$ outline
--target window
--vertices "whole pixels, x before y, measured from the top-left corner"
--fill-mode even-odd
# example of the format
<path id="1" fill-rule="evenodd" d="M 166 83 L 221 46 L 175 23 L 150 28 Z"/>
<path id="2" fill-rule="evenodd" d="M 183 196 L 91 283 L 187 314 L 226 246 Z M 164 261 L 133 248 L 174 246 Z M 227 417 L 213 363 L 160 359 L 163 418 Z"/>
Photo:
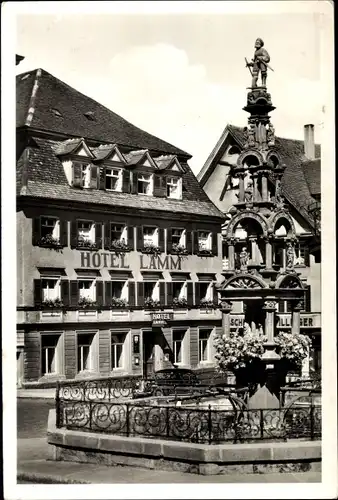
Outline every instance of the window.
<path id="1" fill-rule="evenodd" d="M 105 187 L 107 190 L 118 191 L 122 191 L 122 171 L 121 169 L 113 168 L 106 168 L 105 175 Z"/>
<path id="2" fill-rule="evenodd" d="M 173 249 L 178 248 L 186 248 L 186 231 L 183 229 L 178 229 L 174 228 L 173 230 L 172 228 L 172 245 Z"/>
<path id="3" fill-rule="evenodd" d="M 182 179 L 178 177 L 168 177 L 167 180 L 167 197 L 175 199 L 181 199 L 182 197 Z"/>
<path id="4" fill-rule="evenodd" d="M 51 237 L 55 239 L 55 240 L 59 240 L 60 238 L 60 222 L 58 219 L 49 217 L 41 217 L 41 238 Z"/>
<path id="5" fill-rule="evenodd" d="M 143 241 L 144 247 L 151 246 L 158 246 L 158 228 L 156 227 L 143 227 Z"/>
<path id="6" fill-rule="evenodd" d="M 198 242 L 199 250 L 201 251 L 206 250 L 211 251 L 212 247 L 212 233 L 204 231 L 199 231 L 198 234 Z"/>
<path id="7" fill-rule="evenodd" d="M 93 370 L 92 356 L 92 352 L 93 334 L 78 334 L 77 341 L 77 355 L 78 357 L 77 362 L 77 366 L 78 372 L 89 370 Z"/>
<path id="8" fill-rule="evenodd" d="M 91 165 L 89 164 L 83 164 L 81 167 L 81 184 L 84 188 L 88 188 L 90 187 L 91 171 Z"/>
<path id="9" fill-rule="evenodd" d="M 142 194 L 150 196 L 153 195 L 153 175 L 151 174 L 138 174 L 138 185 L 137 183 L 138 194 Z"/>
<path id="10" fill-rule="evenodd" d="M 60 280 L 57 278 L 46 278 L 42 279 L 42 301 L 45 302 L 49 301 L 53 301 L 56 299 L 60 299 Z"/>
<path id="11" fill-rule="evenodd" d="M 173 333 L 173 351 L 174 363 L 183 363 L 183 346 L 185 334 L 185 330 L 174 330 Z"/>
<path id="12" fill-rule="evenodd" d="M 77 224 L 78 232 L 78 238 L 79 242 L 89 242 L 94 243 L 95 241 L 95 226 L 93 222 L 91 221 L 83 221 L 79 220 Z"/>
<path id="13" fill-rule="evenodd" d="M 144 292 L 145 304 L 147 300 L 149 300 L 156 301 L 156 302 L 160 300 L 159 291 L 159 282 L 149 282 L 145 281 L 144 284 Z"/>
<path id="14" fill-rule="evenodd" d="M 60 335 L 41 335 L 41 367 L 42 375 L 46 375 L 58 373 L 59 357 L 59 348 L 60 348 L 59 344 L 61 337 Z"/>
<path id="15" fill-rule="evenodd" d="M 91 279 L 82 279 L 78 281 L 79 299 L 88 299 L 92 301 L 95 301 L 96 296 L 95 289 L 95 281 Z"/>
<path id="16" fill-rule="evenodd" d="M 127 243 L 127 228 L 128 227 L 123 224 L 111 224 L 111 241 L 118 241 L 122 242 Z"/>
<path id="17" fill-rule="evenodd" d="M 203 362 L 210 360 L 209 350 L 211 335 L 212 330 L 208 329 L 200 329 L 199 332 L 199 355 L 198 353 L 200 363 Z"/>
<path id="18" fill-rule="evenodd" d="M 204 301 L 211 302 L 212 300 L 212 282 L 210 283 L 204 282 L 200 282 L 199 285 L 200 297 L 200 301 Z"/>
<path id="19" fill-rule="evenodd" d="M 112 370 L 120 368 L 123 368 L 123 354 L 124 348 L 125 334 L 115 334 L 111 336 L 111 368 Z"/>
<path id="20" fill-rule="evenodd" d="M 305 266 L 309 266 L 310 265 L 309 260 L 309 255 L 308 244 L 305 242 L 299 242 L 295 247 L 295 265 Z"/>
<path id="21" fill-rule="evenodd" d="M 185 282 L 174 282 L 172 283 L 173 287 L 173 297 L 174 301 L 176 299 L 178 300 L 183 299 L 187 299 L 187 283 Z"/>

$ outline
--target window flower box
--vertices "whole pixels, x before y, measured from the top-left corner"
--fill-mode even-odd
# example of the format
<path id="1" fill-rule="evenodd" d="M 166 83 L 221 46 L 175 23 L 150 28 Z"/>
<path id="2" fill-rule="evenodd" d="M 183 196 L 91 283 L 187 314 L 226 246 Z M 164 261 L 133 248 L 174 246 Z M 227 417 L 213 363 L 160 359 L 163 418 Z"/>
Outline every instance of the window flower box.
<path id="1" fill-rule="evenodd" d="M 145 299 L 144 304 L 146 308 L 158 308 L 160 306 L 160 302 L 157 300 L 152 299 L 152 298 L 149 297 Z"/>
<path id="2" fill-rule="evenodd" d="M 118 253 L 121 252 L 129 252 L 131 249 L 125 241 L 121 240 L 112 240 L 110 246 L 110 250 Z"/>
<path id="3" fill-rule="evenodd" d="M 187 306 L 187 299 L 185 298 L 174 298 L 173 301 L 173 307 L 180 308 L 186 308 Z"/>
<path id="4" fill-rule="evenodd" d="M 112 297 L 112 301 L 111 304 L 113 308 L 125 308 L 129 305 L 128 304 L 127 300 L 122 298 Z"/>
<path id="5" fill-rule="evenodd" d="M 77 240 L 77 248 L 89 250 L 98 250 L 97 244 L 96 243 L 89 240 L 87 240 L 81 237 L 80 236 Z"/>
<path id="6" fill-rule="evenodd" d="M 62 244 L 61 246 L 60 241 L 58 238 L 54 238 L 51 234 L 47 234 L 47 235 L 40 238 L 38 242 L 38 246 L 42 247 L 51 248 L 57 249 L 62 248 Z"/>
<path id="7" fill-rule="evenodd" d="M 78 302 L 78 306 L 83 309 L 97 308 L 97 304 L 96 301 L 86 297 L 81 297 Z"/>
<path id="8" fill-rule="evenodd" d="M 203 248 L 200 247 L 198 251 L 198 255 L 205 256 L 212 256 L 213 254 L 212 250 L 211 249 L 207 249 Z"/>
<path id="9" fill-rule="evenodd" d="M 179 255 L 187 255 L 187 250 L 184 246 L 177 244 L 173 243 L 172 246 L 171 253 Z"/>
<path id="10" fill-rule="evenodd" d="M 158 246 L 151 243 L 146 243 L 143 248 L 142 251 L 144 253 L 157 255 L 161 254 L 161 248 Z"/>
<path id="11" fill-rule="evenodd" d="M 51 309 L 58 308 L 62 308 L 64 304 L 63 303 L 60 298 L 55 298 L 57 299 L 47 299 L 42 302 L 42 306 L 45 308 L 53 308 Z"/>
<path id="12" fill-rule="evenodd" d="M 208 308 L 210 309 L 215 307 L 215 303 L 214 305 L 213 301 L 206 299 L 201 299 L 200 302 L 199 306 L 202 308 Z"/>

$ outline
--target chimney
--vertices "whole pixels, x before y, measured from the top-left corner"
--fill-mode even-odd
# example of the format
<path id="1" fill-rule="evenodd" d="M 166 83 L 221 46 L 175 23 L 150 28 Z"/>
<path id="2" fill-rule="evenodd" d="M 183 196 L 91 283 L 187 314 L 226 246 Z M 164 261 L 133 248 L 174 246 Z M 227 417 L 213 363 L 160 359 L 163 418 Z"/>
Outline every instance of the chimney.
<path id="1" fill-rule="evenodd" d="M 314 132 L 314 125 L 312 124 L 308 124 L 304 126 L 304 153 L 306 158 L 310 160 L 316 159 L 315 158 L 315 153 Z"/>

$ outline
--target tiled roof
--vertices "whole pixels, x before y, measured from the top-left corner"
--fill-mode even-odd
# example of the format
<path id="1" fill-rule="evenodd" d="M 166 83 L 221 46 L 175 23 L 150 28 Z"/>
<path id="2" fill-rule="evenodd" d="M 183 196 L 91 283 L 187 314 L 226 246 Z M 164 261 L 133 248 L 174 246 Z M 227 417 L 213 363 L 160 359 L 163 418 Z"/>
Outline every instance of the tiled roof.
<path id="1" fill-rule="evenodd" d="M 165 170 L 169 165 L 172 161 L 175 156 L 173 155 L 162 155 L 162 156 L 155 158 L 156 163 L 159 169 L 161 170 Z"/>
<path id="2" fill-rule="evenodd" d="M 282 164 L 286 165 L 282 180 L 282 189 L 285 197 L 298 211 L 305 219 L 308 223 L 313 224 L 313 221 L 306 209 L 313 200 L 312 195 L 320 193 L 320 145 L 315 144 L 315 152 L 316 160 L 312 161 L 307 160 L 304 154 L 304 141 L 278 137 L 276 137 L 275 146 L 280 155 Z M 226 126 L 234 139 L 243 149 L 245 141 L 244 129 L 233 125 Z"/>
<path id="3" fill-rule="evenodd" d="M 17 127 L 29 126 L 35 129 L 40 129 L 63 134 L 68 137 L 81 137 L 115 144 L 124 145 L 134 149 L 144 148 L 159 153 L 168 153 L 185 156 L 187 158 L 192 157 L 188 153 L 142 130 L 107 108 L 94 100 L 84 95 L 47 72 L 40 69 L 17 75 L 16 80 L 17 102 L 17 112 L 16 123 Z M 88 118 L 88 111 L 91 119 Z"/>
<path id="4" fill-rule="evenodd" d="M 54 150 L 59 143 L 53 140 L 34 137 L 37 146 L 26 148 L 25 152 L 29 151 L 25 167 L 28 174 L 27 188 L 23 188 L 21 183 L 24 153 L 21 156 L 18 162 L 18 173 L 17 194 L 42 198 L 74 201 L 116 207 L 127 207 L 177 213 L 182 213 L 223 218 L 223 215 L 209 199 L 193 174 L 188 164 L 184 164 L 183 185 L 183 199 L 179 200 L 142 196 L 126 193 L 115 193 L 97 189 L 84 190 L 71 187 L 67 181 L 61 161 L 56 155 Z"/>

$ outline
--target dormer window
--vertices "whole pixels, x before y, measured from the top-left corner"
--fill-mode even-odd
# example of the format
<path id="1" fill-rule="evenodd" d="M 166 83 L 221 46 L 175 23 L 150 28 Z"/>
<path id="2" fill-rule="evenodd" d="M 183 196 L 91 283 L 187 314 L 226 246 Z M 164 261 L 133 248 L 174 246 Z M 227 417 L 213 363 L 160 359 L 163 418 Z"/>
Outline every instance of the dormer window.
<path id="1" fill-rule="evenodd" d="M 182 197 L 182 179 L 178 177 L 167 177 L 167 197 L 170 198 L 177 199 L 181 199 Z"/>
<path id="2" fill-rule="evenodd" d="M 122 190 L 122 169 L 114 168 L 106 168 L 105 173 L 105 186 L 106 190 L 116 191 L 121 192 Z"/>
<path id="3" fill-rule="evenodd" d="M 153 174 L 138 174 L 137 181 L 138 179 L 137 186 L 137 190 L 138 194 L 144 194 L 142 195 L 152 196 L 153 194 Z"/>
<path id="4" fill-rule="evenodd" d="M 87 189 L 92 188 L 97 188 L 97 166 L 90 163 L 85 162 L 73 161 L 72 167 L 73 169 L 73 186 Z"/>
<path id="5" fill-rule="evenodd" d="M 91 168 L 89 164 L 84 164 L 86 165 L 82 165 L 81 169 L 81 173 L 82 187 L 87 188 L 91 187 L 90 186 L 90 180 Z"/>

